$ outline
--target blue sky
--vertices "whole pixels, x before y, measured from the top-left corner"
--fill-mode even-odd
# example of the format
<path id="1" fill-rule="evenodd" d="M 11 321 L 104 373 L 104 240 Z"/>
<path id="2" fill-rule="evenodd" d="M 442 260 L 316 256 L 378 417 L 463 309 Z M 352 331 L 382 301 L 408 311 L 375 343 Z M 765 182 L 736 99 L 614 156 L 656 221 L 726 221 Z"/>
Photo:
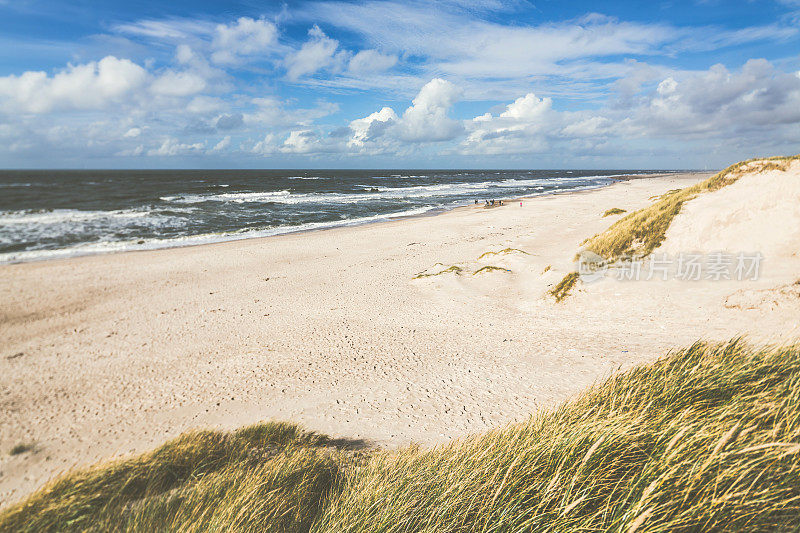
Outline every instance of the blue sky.
<path id="1" fill-rule="evenodd" d="M 604 2 L 453 0 L 446 1 L 278 2 L 149 1 L 59 2 L 48 0 L 0 0 L 0 167 L 115 168 L 461 167 L 471 168 L 715 168 L 746 157 L 800 152 L 800 0 Z"/>

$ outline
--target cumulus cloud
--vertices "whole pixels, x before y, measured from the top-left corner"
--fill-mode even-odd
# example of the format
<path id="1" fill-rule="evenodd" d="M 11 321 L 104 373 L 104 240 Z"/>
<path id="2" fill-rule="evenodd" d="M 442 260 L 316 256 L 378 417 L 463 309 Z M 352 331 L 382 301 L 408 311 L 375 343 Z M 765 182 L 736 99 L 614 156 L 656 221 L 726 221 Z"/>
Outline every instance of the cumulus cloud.
<path id="1" fill-rule="evenodd" d="M 296 130 L 291 132 L 289 136 L 284 142 L 280 149 L 284 153 L 306 154 L 318 151 L 318 144 L 319 138 L 317 134 L 310 130 Z"/>
<path id="2" fill-rule="evenodd" d="M 275 134 L 269 133 L 264 136 L 264 138 L 255 143 L 249 150 L 251 153 L 264 156 L 273 154 L 278 152 L 277 137 Z M 243 145 L 243 149 L 247 146 Z"/>
<path id="3" fill-rule="evenodd" d="M 99 60 L 80 65 L 71 65 L 52 76 L 40 71 L 28 71 L 18 76 L 12 75 L 0 78 L 0 108 L 13 112 L 17 111 L 27 113 L 45 113 L 50 111 L 76 109 L 82 110 L 103 109 L 115 103 L 119 103 L 143 87 L 148 79 L 148 73 L 144 68 L 127 59 L 118 59 L 112 55 Z"/>
<path id="4" fill-rule="evenodd" d="M 350 147 L 363 147 L 367 142 L 372 141 L 379 137 L 385 132 L 386 128 L 398 120 L 398 118 L 394 110 L 389 107 L 383 107 L 380 111 L 374 112 L 366 117 L 354 120 L 350 122 L 349 127 L 352 133 L 347 144 Z"/>
<path id="5" fill-rule="evenodd" d="M 792 74 L 779 71 L 769 62 L 763 59 L 748 60 L 739 71 L 731 71 L 721 64 L 715 65 L 706 71 L 694 72 L 677 72 L 661 81 L 655 90 L 645 95 L 640 104 L 629 112 L 642 132 L 656 135 L 679 135 L 689 133 L 711 133 L 726 134 L 732 131 L 800 123 L 800 78 Z"/>
<path id="6" fill-rule="evenodd" d="M 366 74 L 370 74 L 384 71 L 394 66 L 398 60 L 397 56 L 391 55 L 383 54 L 376 50 L 370 49 L 360 51 L 351 58 L 348 65 L 348 69 L 351 73 L 359 75 Z"/>
<path id="7" fill-rule="evenodd" d="M 170 156 L 185 155 L 200 152 L 205 149 L 205 144 L 200 142 L 191 144 L 185 143 L 181 143 L 177 138 L 165 138 L 158 148 L 154 148 L 147 151 L 147 155 L 152 156 Z"/>
<path id="8" fill-rule="evenodd" d="M 413 100 L 412 104 L 403 114 L 397 125 L 397 134 L 400 139 L 409 142 L 419 142 L 426 141 L 430 142 L 450 140 L 454 138 L 464 130 L 461 123 L 448 117 L 448 112 L 461 94 L 461 90 L 452 83 L 440 78 L 435 78 L 424 86 Z"/>
<path id="9" fill-rule="evenodd" d="M 552 110 L 552 99 L 547 97 L 541 98 L 531 92 L 507 105 L 505 110 L 496 117 L 489 113 L 476 117 L 469 126 L 470 133 L 462 143 L 461 148 L 462 153 L 477 154 L 530 153 L 541 151 L 546 145 L 546 138 L 552 131 L 559 118 L 558 114 Z"/>
<path id="10" fill-rule="evenodd" d="M 266 55 L 277 42 L 278 32 L 274 24 L 264 19 L 254 19 L 247 17 L 240 17 L 235 24 L 228 25 L 222 24 L 217 25 L 212 43 L 213 53 L 211 57 L 214 62 L 220 64 L 234 64 L 238 62 L 244 57 L 260 55 Z"/>
<path id="11" fill-rule="evenodd" d="M 290 80 L 296 80 L 302 76 L 314 73 L 322 69 L 342 63 L 347 54 L 343 51 L 337 53 L 339 42 L 327 36 L 316 24 L 308 33 L 310 38 L 296 51 L 291 53 L 286 57 L 287 75 Z"/>
<path id="12" fill-rule="evenodd" d="M 230 146 L 231 142 L 231 136 L 226 136 L 218 142 L 211 150 L 213 152 L 220 152 L 226 150 Z"/>
<path id="13" fill-rule="evenodd" d="M 180 71 L 168 70 L 153 80 L 150 86 L 150 91 L 157 95 L 170 96 L 187 96 L 199 93 L 206 89 L 207 83 L 205 78 L 196 73 L 188 71 Z"/>
<path id="14" fill-rule="evenodd" d="M 218 116 L 215 120 L 215 127 L 219 130 L 231 130 L 239 128 L 244 125 L 243 115 L 240 113 L 236 113 L 234 114 L 225 114 Z"/>

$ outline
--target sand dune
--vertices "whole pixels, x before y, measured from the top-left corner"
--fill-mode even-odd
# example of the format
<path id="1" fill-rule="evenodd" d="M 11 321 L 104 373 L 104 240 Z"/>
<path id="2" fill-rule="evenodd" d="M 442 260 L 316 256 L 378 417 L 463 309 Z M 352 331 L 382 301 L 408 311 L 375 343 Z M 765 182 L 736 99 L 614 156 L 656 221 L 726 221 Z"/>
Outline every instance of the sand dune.
<path id="1" fill-rule="evenodd" d="M 702 338 L 724 340 L 741 333 L 774 341 L 799 335 L 798 316 L 767 306 L 750 307 L 725 304 L 738 291 L 762 291 L 791 285 L 797 272 L 796 256 L 783 254 L 755 281 L 626 282 L 610 279 L 581 286 L 568 300 L 557 305 L 546 292 L 574 267 L 571 259 L 583 240 L 607 228 L 618 216 L 602 217 L 612 207 L 633 211 L 649 204 L 654 196 L 696 183 L 707 175 L 688 174 L 621 182 L 600 190 L 535 198 L 496 209 L 463 208 L 442 215 L 347 228 L 178 249 L 130 253 L 0 267 L 0 313 L 3 344 L 0 362 L 0 451 L 0 500 L 13 502 L 63 469 L 115 455 L 147 450 L 191 427 L 232 428 L 266 419 L 288 419 L 325 432 L 391 446 L 411 441 L 434 443 L 527 417 L 537 407 L 553 404 L 610 373 Z M 702 221 L 692 211 L 692 200 L 665 244 L 679 248 Z M 748 180 L 714 193 L 734 202 L 747 195 Z M 22 441 L 36 444 L 33 452 L 8 457 L 5 452 Z"/>

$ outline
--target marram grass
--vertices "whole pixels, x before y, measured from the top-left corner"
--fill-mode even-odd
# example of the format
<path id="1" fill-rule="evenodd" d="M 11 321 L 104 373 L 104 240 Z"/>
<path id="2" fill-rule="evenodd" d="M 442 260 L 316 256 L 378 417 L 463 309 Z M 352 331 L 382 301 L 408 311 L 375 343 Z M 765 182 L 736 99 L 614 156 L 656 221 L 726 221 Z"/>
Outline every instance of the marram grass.
<path id="1" fill-rule="evenodd" d="M 203 432 L 187 434 L 150 454 L 66 475 L 0 515 L 0 531 L 65 531 L 90 529 L 120 531 L 357 531 L 406 532 L 535 531 L 592 532 L 797 531 L 800 527 L 800 346 L 756 348 L 734 341 L 720 345 L 696 344 L 647 366 L 637 367 L 593 387 L 557 409 L 539 413 L 528 420 L 433 449 L 409 447 L 396 451 L 373 451 L 364 455 L 336 448 L 326 439 L 285 424 L 265 424 L 230 434 Z"/>
<path id="2" fill-rule="evenodd" d="M 675 216 L 679 213 L 684 203 L 693 199 L 701 193 L 715 191 L 737 181 L 744 173 L 761 172 L 772 170 L 785 170 L 792 161 L 800 159 L 800 155 L 788 157 L 778 157 L 748 160 L 732 165 L 704 181 L 686 188 L 673 190 L 662 196 L 655 202 L 649 206 L 634 212 L 620 219 L 603 232 L 583 242 L 584 249 L 595 253 L 611 262 L 627 257 L 644 257 L 648 255 L 663 242 L 666 232 Z"/>
<path id="3" fill-rule="evenodd" d="M 695 198 L 700 194 L 715 191 L 733 183 L 746 173 L 764 172 L 772 170 L 786 170 L 791 162 L 800 159 L 800 155 L 785 157 L 760 158 L 740 162 L 730 166 L 704 181 L 683 189 L 674 189 L 659 197 L 653 204 L 622 217 L 603 232 L 588 239 L 582 243 L 583 250 L 590 251 L 605 259 L 609 264 L 622 260 L 646 257 L 664 241 L 667 231 L 673 220 L 680 212 L 684 203 Z M 559 300 L 567 297 L 573 282 Z M 575 257 L 576 262 L 579 258 L 580 251 Z M 604 216 L 611 214 L 609 210 Z M 562 282 L 568 281 L 566 276 Z"/>

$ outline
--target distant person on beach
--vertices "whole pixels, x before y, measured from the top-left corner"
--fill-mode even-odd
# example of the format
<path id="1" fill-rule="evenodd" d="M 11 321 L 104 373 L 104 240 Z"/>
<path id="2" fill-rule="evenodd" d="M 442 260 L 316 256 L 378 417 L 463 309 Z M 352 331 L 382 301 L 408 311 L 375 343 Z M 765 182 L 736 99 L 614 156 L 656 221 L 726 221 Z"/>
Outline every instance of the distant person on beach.
<path id="1" fill-rule="evenodd" d="M 492 198 L 491 203 L 491 205 L 494 206 L 495 202 Z"/>

